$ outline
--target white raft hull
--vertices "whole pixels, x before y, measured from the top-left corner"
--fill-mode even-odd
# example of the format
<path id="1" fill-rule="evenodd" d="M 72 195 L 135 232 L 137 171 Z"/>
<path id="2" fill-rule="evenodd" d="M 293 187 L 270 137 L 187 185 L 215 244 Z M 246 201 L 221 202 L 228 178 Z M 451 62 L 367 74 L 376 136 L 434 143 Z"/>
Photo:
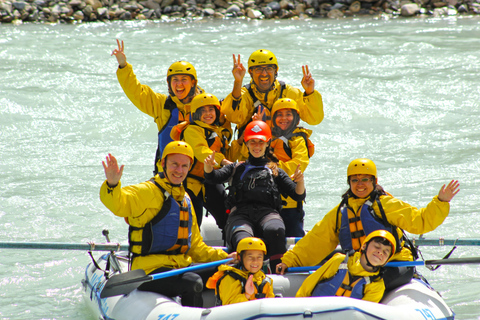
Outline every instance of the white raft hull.
<path id="1" fill-rule="evenodd" d="M 285 298 L 265 299 L 224 306 L 214 307 L 214 290 L 209 290 L 204 293 L 204 308 L 184 307 L 170 298 L 154 293 L 135 290 L 127 295 L 100 299 L 100 294 L 106 280 L 103 272 L 90 263 L 87 267 L 83 281 L 84 289 L 84 298 L 97 319 L 138 320 L 226 319 L 230 320 L 243 319 L 347 319 L 431 320 L 454 319 L 454 314 L 437 293 L 422 282 L 416 280 L 389 293 L 384 298 L 380 304 L 344 297 L 325 297 L 293 298 L 299 286 L 308 275 L 308 273 L 279 275 L 269 275 L 273 280 L 274 292 L 281 295 Z M 123 272 L 127 272 L 127 264 L 125 259 L 119 259 L 119 269 Z M 105 269 L 107 254 L 101 257 L 97 262 L 101 269 Z"/>

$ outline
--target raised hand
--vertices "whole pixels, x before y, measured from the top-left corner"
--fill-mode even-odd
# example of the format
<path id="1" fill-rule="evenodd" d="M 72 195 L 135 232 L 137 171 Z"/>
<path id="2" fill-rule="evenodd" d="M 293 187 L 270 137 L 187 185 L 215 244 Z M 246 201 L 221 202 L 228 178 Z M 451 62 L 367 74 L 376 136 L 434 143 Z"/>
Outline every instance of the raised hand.
<path id="1" fill-rule="evenodd" d="M 213 153 L 205 158 L 204 163 L 204 171 L 207 173 L 209 173 L 213 171 L 215 165 L 217 164 L 215 160 L 215 151 L 213 151 Z"/>
<path id="2" fill-rule="evenodd" d="M 310 95 L 311 94 L 314 92 L 315 84 L 315 80 L 314 80 L 312 75 L 309 71 L 308 65 L 304 65 L 306 66 L 302 66 L 303 77 L 301 83 L 305 91 L 306 95 Z"/>
<path id="3" fill-rule="evenodd" d="M 300 164 L 299 164 L 296 169 L 295 173 L 291 175 L 291 179 L 295 182 L 297 183 L 305 181 L 304 180 L 304 176 L 300 168 Z"/>
<path id="4" fill-rule="evenodd" d="M 249 299 L 254 295 L 255 287 L 253 281 L 253 274 L 250 274 L 246 282 L 245 287 L 245 294 L 247 298 L 248 299 Z"/>
<path id="5" fill-rule="evenodd" d="M 438 194 L 438 197 L 440 201 L 446 202 L 450 202 L 453 197 L 460 191 L 459 187 L 459 183 L 458 180 L 452 180 L 447 186 L 443 185 L 440 190 Z"/>
<path id="6" fill-rule="evenodd" d="M 122 39 L 121 43 L 118 39 L 116 39 L 118 47 L 118 49 L 114 49 L 111 55 L 115 55 L 115 56 L 120 67 L 120 68 L 124 68 L 126 65 L 126 57 L 124 53 L 124 43 Z"/>
<path id="7" fill-rule="evenodd" d="M 119 182 L 123 173 L 124 165 L 122 165 L 119 169 L 118 164 L 116 159 L 113 155 L 109 154 L 106 158 L 106 162 L 102 160 L 102 165 L 103 165 L 108 185 L 111 187 L 117 186 Z"/>
<path id="8" fill-rule="evenodd" d="M 244 77 L 246 73 L 246 69 L 240 61 L 240 54 L 238 54 L 238 58 L 237 60 L 234 53 L 233 55 L 233 66 L 232 73 L 234 77 L 235 81 L 237 81 L 242 82 Z"/>
<path id="9" fill-rule="evenodd" d="M 296 183 L 295 192 L 299 195 L 305 194 L 304 193 L 305 191 L 304 176 L 300 168 L 300 164 L 298 164 L 295 173 L 292 175 L 291 176 L 292 180 Z"/>
<path id="10" fill-rule="evenodd" d="M 264 107 L 260 105 L 259 105 L 256 113 L 252 116 L 252 120 L 257 120 L 264 121 L 265 116 L 265 112 L 266 112 Z"/>

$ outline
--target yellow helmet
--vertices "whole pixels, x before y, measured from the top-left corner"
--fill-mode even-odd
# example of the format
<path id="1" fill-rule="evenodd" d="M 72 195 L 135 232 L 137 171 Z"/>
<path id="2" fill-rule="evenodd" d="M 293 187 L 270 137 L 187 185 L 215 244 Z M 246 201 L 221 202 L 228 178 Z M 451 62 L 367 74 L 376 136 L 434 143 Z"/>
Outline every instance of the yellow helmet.
<path id="1" fill-rule="evenodd" d="M 369 159 L 364 158 L 360 158 L 352 161 L 349 165 L 347 169 L 347 177 L 351 176 L 352 175 L 362 174 L 373 175 L 377 180 L 377 170 L 375 165 L 373 161 Z"/>
<path id="2" fill-rule="evenodd" d="M 250 70 L 251 67 L 256 67 L 254 66 L 273 64 L 276 66 L 277 72 L 279 68 L 278 64 L 277 59 L 274 54 L 270 51 L 265 49 L 261 49 L 256 51 L 251 54 L 248 60 L 248 69 Z"/>
<path id="3" fill-rule="evenodd" d="M 220 103 L 217 97 L 209 93 L 201 93 L 203 94 L 196 95 L 191 102 L 191 113 L 193 114 L 200 108 L 204 106 L 210 105 L 214 105 L 219 111 L 220 109 Z"/>
<path id="4" fill-rule="evenodd" d="M 197 76 L 196 71 L 192 64 L 188 62 L 184 61 L 178 61 L 174 63 L 168 68 L 167 75 L 167 80 L 171 77 L 169 76 L 184 74 L 192 76 L 195 80 L 197 80 Z"/>
<path id="5" fill-rule="evenodd" d="M 264 254 L 267 254 L 266 246 L 264 242 L 260 239 L 255 237 L 248 237 L 243 239 L 238 243 L 237 248 L 237 253 L 239 254 L 244 251 L 247 250 L 256 250 L 263 251 Z"/>
<path id="6" fill-rule="evenodd" d="M 299 114 L 300 111 L 295 100 L 288 98 L 281 98 L 274 103 L 272 108 L 271 113 L 273 116 L 278 110 L 285 109 L 292 109 L 296 111 Z"/>
<path id="7" fill-rule="evenodd" d="M 378 229 L 368 234 L 364 240 L 362 244 L 362 247 L 369 242 L 374 238 L 379 237 L 383 238 L 391 244 L 391 252 L 390 257 L 386 260 L 385 264 L 386 263 L 392 258 L 396 251 L 396 241 L 393 235 L 389 231 L 381 229 Z"/>
<path id="8" fill-rule="evenodd" d="M 182 154 L 188 156 L 191 160 L 191 165 L 193 165 L 194 159 L 194 152 L 191 146 L 187 143 L 183 141 L 172 141 L 166 145 L 163 151 L 161 160 L 163 161 L 166 157 L 167 155 L 174 154 Z"/>

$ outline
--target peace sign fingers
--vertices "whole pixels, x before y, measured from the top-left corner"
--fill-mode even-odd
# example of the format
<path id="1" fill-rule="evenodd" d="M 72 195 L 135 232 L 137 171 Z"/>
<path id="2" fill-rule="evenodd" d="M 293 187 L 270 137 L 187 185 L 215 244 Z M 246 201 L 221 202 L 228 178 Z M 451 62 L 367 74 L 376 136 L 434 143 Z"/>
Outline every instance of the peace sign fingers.
<path id="1" fill-rule="evenodd" d="M 313 93 L 315 85 L 315 82 L 312 75 L 309 70 L 308 65 L 304 65 L 306 66 L 302 66 L 303 77 L 301 83 L 304 89 L 306 94 L 308 95 Z"/>

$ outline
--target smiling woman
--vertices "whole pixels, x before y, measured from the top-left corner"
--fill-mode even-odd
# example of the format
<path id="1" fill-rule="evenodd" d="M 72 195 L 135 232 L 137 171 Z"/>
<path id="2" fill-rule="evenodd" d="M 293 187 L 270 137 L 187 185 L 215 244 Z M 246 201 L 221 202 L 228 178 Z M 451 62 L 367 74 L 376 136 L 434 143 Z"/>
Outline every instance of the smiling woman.
<path id="1" fill-rule="evenodd" d="M 319 263 L 340 244 L 343 251 L 362 251 L 362 245 L 373 233 L 386 230 L 394 236 L 396 251 L 391 259 L 401 261 L 411 261 L 417 259 L 417 251 L 413 246 L 407 247 L 403 230 L 416 234 L 422 234 L 433 230 L 443 223 L 449 212 L 450 207 L 449 203 L 460 190 L 458 181 L 452 180 L 447 186 L 443 185 L 439 192 L 426 208 L 418 209 L 399 200 L 384 191 L 382 187 L 377 184 L 377 169 L 375 164 L 371 159 L 360 158 L 351 161 L 347 169 L 347 179 L 349 188 L 342 197 L 341 203 L 331 210 L 327 214 L 295 247 L 284 255 L 281 262 L 277 267 L 278 272 L 289 267 L 315 265 Z M 387 291 L 392 290 L 410 281 L 414 275 L 414 268 L 408 270 L 391 268 L 384 273 L 385 286 Z M 325 240 L 322 246 L 317 246 L 318 236 Z"/>

